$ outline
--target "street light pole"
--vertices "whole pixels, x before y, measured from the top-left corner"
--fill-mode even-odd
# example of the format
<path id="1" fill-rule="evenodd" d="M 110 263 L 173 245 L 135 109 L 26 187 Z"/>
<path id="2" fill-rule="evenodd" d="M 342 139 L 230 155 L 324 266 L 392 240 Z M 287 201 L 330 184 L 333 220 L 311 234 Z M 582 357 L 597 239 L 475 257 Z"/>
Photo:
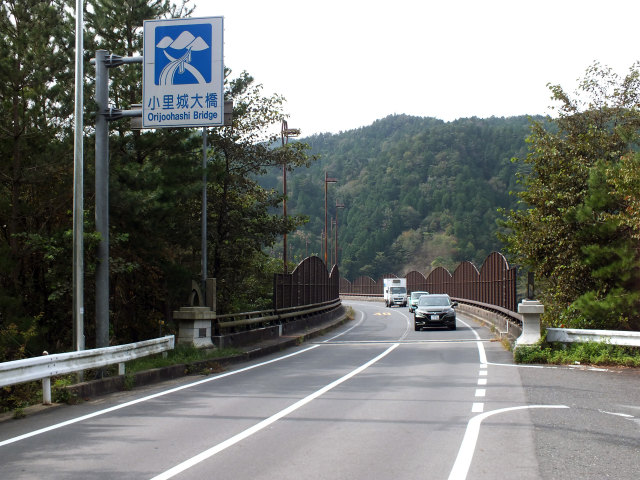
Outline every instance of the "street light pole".
<path id="1" fill-rule="evenodd" d="M 327 251 L 328 226 L 327 207 L 327 203 L 328 183 L 337 183 L 337 178 L 329 178 L 326 171 L 325 172 L 325 219 L 324 240 L 324 259 L 325 265 L 328 269 L 327 262 Z"/>
<path id="2" fill-rule="evenodd" d="M 287 120 L 282 120 L 281 135 L 282 147 L 284 148 L 288 142 L 288 138 L 292 136 L 297 136 L 301 133 L 299 129 L 288 128 Z M 283 217 L 285 221 L 285 226 L 286 228 L 287 212 L 286 202 L 287 198 L 286 171 L 286 160 L 283 164 Z M 283 237 L 283 270 L 284 274 L 288 274 L 287 259 L 287 235 L 285 230 Z"/>

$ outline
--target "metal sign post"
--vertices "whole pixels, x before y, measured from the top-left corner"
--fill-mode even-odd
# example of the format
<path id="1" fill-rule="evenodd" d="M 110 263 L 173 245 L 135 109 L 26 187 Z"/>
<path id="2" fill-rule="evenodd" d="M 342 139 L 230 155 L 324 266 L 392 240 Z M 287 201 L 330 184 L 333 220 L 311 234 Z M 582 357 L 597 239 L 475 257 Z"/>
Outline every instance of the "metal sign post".
<path id="1" fill-rule="evenodd" d="M 96 85 L 95 98 L 98 108 L 95 137 L 96 149 L 96 195 L 95 208 L 96 228 L 101 238 L 98 248 L 98 264 L 96 274 L 96 347 L 108 347 L 109 317 L 109 167 L 108 122 L 125 117 L 142 117 L 142 128 L 223 126 L 225 118 L 224 111 L 222 38 L 223 34 L 222 17 L 193 19 L 149 20 L 144 22 L 144 56 L 122 57 L 99 49 L 93 62 L 96 68 Z M 131 63 L 143 63 L 143 98 L 142 109 L 122 110 L 109 107 L 108 68 Z M 206 133 L 203 129 L 204 165 L 206 169 Z M 206 220 L 206 209 L 203 213 L 203 224 Z M 206 190 L 202 198 L 206 203 Z M 203 233 L 206 239 L 206 224 Z"/>

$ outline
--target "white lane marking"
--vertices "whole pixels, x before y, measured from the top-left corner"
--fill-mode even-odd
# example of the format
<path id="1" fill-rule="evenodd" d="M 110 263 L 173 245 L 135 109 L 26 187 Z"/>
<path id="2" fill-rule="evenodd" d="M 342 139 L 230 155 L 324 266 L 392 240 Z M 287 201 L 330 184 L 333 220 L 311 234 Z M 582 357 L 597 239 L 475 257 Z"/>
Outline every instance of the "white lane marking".
<path id="1" fill-rule="evenodd" d="M 207 378 L 162 392 L 147 396 L 89 414 L 46 427 L 15 437 L 0 442 L 0 447 L 70 425 L 115 411 L 140 403 L 196 386 L 250 370 L 282 360 L 286 359 L 299 354 L 307 352 L 318 347 L 320 342 L 302 350 L 273 359 L 240 369 Z M 328 342 L 347 333 L 361 324 L 364 318 L 363 312 L 359 312 L 362 317 L 355 325 L 341 333 L 324 341 Z"/>
<path id="2" fill-rule="evenodd" d="M 485 397 L 486 395 L 486 389 L 477 389 L 476 388 L 475 397 Z"/>
<path id="3" fill-rule="evenodd" d="M 472 406 L 472 413 L 482 413 L 484 410 L 484 403 L 480 402 L 476 403 L 473 403 Z"/>
<path id="4" fill-rule="evenodd" d="M 298 409 L 356 375 L 386 356 L 392 351 L 400 345 L 394 344 L 376 357 L 347 374 L 313 393 L 266 419 L 228 439 L 156 476 L 151 480 L 163 480 L 171 478 L 176 475 L 230 447 L 263 429 Z"/>
<path id="5" fill-rule="evenodd" d="M 631 415 L 623 413 L 610 412 L 598 409 L 600 410 L 597 410 L 601 413 L 606 414 L 623 417 L 624 418 L 636 418 L 632 415 Z"/>
<path id="6" fill-rule="evenodd" d="M 458 318 L 456 319 L 470 329 L 473 333 L 477 340 L 477 344 L 479 356 L 479 362 L 481 365 L 489 363 L 487 361 L 486 353 L 484 347 L 483 342 L 476 330 L 472 328 L 469 324 Z"/>
<path id="7" fill-rule="evenodd" d="M 160 392 L 95 412 L 46 427 L 15 437 L 0 442 L 0 447 L 51 431 L 109 413 L 140 403 L 193 387 L 229 376 L 244 372 L 298 355 L 307 352 L 320 346 L 316 344 L 302 350 L 260 363 L 204 379 L 191 383 Z"/>
<path id="8" fill-rule="evenodd" d="M 520 368 L 550 368 L 554 369 L 561 368 L 557 366 L 539 365 L 535 365 L 517 364 L 513 364 L 493 363 L 489 363 L 490 365 L 497 366 L 513 367 Z"/>
<path id="9" fill-rule="evenodd" d="M 402 312 L 399 313 L 406 318 L 406 328 L 404 333 L 401 337 L 400 340 L 404 340 L 408 335 L 410 331 L 411 323 L 411 321 L 409 317 Z"/>
<path id="10" fill-rule="evenodd" d="M 488 372 L 485 370 L 480 370 L 479 372 L 479 376 L 488 376 Z"/>
<path id="11" fill-rule="evenodd" d="M 472 460 L 480 428 L 481 422 L 485 419 L 493 415 L 519 410 L 528 409 L 547 408 L 554 409 L 569 408 L 568 406 L 562 405 L 532 405 L 528 406 L 523 406 L 500 409 L 487 412 L 472 417 L 469 421 L 455 462 L 448 478 L 450 480 L 465 480 Z"/>
<path id="12" fill-rule="evenodd" d="M 404 335 L 397 340 L 354 340 L 328 341 L 319 341 L 313 343 L 324 344 L 341 345 L 364 344 L 391 344 L 395 343 L 410 344 L 448 343 L 473 343 L 478 341 L 474 339 L 432 339 L 410 340 L 403 339 Z M 482 340 L 482 342 L 490 342 L 490 340 Z"/>
<path id="13" fill-rule="evenodd" d="M 331 341 L 343 335 L 344 335 L 357 327 L 363 323 L 365 317 L 363 312 L 361 311 L 356 311 L 356 313 L 360 314 L 360 320 L 358 320 L 356 324 L 352 326 L 348 329 L 342 332 L 319 343 L 326 343 Z"/>
<path id="14" fill-rule="evenodd" d="M 482 379 L 478 379 L 478 385 L 481 386 L 483 385 L 487 385 L 487 379 L 485 378 L 480 378 Z"/>
<path id="15" fill-rule="evenodd" d="M 585 371 L 608 372 L 613 371 L 605 368 L 596 368 L 588 367 L 577 365 L 538 365 L 516 364 L 490 363 L 490 365 L 499 366 L 521 368 L 553 369 L 576 370 Z"/>

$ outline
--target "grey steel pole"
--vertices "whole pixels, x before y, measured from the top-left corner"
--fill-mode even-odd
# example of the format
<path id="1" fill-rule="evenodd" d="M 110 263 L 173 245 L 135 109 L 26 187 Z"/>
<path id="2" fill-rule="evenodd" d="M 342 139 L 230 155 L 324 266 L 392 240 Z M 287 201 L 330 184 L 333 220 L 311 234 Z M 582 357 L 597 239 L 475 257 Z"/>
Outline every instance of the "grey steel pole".
<path id="1" fill-rule="evenodd" d="M 75 65 L 75 97 L 74 130 L 74 181 L 73 204 L 73 266 L 72 283 L 73 305 L 73 348 L 77 351 L 84 350 L 85 346 L 84 335 L 84 261 L 83 238 L 84 233 L 83 216 L 83 205 L 84 201 L 83 184 L 83 78 L 83 0 L 76 0 Z"/>
<path id="2" fill-rule="evenodd" d="M 96 229 L 100 236 L 97 252 L 96 287 L 96 348 L 107 347 L 109 342 L 108 336 L 109 328 L 109 219 L 108 215 L 109 201 L 109 154 L 107 113 L 108 109 L 108 71 L 106 63 L 107 50 L 97 50 L 95 58 L 96 77 L 95 84 L 95 99 L 98 110 L 96 117 L 95 134 L 95 215 Z"/>
<path id="3" fill-rule="evenodd" d="M 202 218 L 201 220 L 202 224 L 201 253 L 202 257 L 201 261 L 202 275 L 202 292 L 206 292 L 207 266 L 207 148 L 208 150 L 207 141 L 207 134 L 206 127 L 203 127 L 202 131 L 203 145 L 203 176 L 202 199 Z"/>
<path id="4" fill-rule="evenodd" d="M 329 270 L 329 267 L 327 263 L 328 259 L 327 240 L 328 242 L 328 226 L 327 205 L 328 183 L 336 183 L 337 179 L 328 177 L 327 171 L 325 171 L 325 220 L 324 243 L 324 259 L 325 265 Z"/>
<path id="5" fill-rule="evenodd" d="M 336 209 L 335 220 L 335 264 L 338 265 L 338 213 L 338 209 L 346 207 L 345 206 L 345 205 L 339 203 L 336 199 L 336 206 L 335 204 Z"/>
<path id="6" fill-rule="evenodd" d="M 326 267 L 329 268 L 327 263 L 328 259 L 327 250 L 327 238 L 328 234 L 327 227 L 328 229 L 327 220 L 327 200 L 328 180 L 327 173 L 325 170 L 324 195 L 324 211 L 325 215 L 324 242 L 324 262 Z"/>

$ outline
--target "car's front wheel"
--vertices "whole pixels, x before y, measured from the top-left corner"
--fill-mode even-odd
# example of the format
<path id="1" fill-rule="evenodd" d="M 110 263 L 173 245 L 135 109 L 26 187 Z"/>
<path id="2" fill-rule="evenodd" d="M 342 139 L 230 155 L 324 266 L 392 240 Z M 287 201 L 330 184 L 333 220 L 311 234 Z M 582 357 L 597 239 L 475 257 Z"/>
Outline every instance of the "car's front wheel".
<path id="1" fill-rule="evenodd" d="M 417 324 L 414 324 L 414 327 L 415 331 L 419 331 L 421 330 L 421 326 L 420 328 Z"/>

